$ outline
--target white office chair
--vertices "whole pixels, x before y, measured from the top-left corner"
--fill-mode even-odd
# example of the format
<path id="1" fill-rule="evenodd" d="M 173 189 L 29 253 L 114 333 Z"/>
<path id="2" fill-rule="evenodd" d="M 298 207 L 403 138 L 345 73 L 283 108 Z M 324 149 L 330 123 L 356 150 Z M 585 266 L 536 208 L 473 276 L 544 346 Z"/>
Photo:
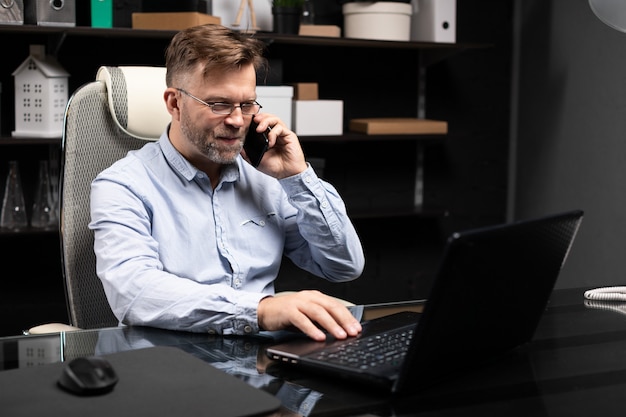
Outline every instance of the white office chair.
<path id="1" fill-rule="evenodd" d="M 101 283 L 96 274 L 96 263 L 93 232 L 87 227 L 90 220 L 90 184 L 97 174 L 125 155 L 129 150 L 138 149 L 148 141 L 158 139 L 171 119 L 163 100 L 163 93 L 166 87 L 164 67 L 100 67 L 95 81 L 85 84 L 74 92 L 68 103 L 65 116 L 63 134 L 60 197 L 60 231 L 63 274 L 70 324 L 49 323 L 29 329 L 28 333 L 35 334 L 116 326 L 118 321 L 111 311 Z"/>

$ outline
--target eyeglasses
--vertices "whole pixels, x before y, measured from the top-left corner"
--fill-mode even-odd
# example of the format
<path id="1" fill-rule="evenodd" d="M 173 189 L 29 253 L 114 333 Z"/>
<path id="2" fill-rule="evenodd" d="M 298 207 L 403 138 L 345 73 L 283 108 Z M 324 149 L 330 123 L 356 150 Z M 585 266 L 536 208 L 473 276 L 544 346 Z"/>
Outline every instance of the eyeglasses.
<path id="1" fill-rule="evenodd" d="M 221 115 L 229 115 L 237 108 L 241 109 L 242 114 L 247 115 L 254 115 L 258 113 L 262 107 L 257 101 L 242 103 L 238 105 L 235 105 L 231 103 L 219 102 L 207 102 L 193 95 L 185 90 L 180 88 L 176 88 L 177 90 L 193 99 L 198 102 L 210 108 L 213 113 Z"/>

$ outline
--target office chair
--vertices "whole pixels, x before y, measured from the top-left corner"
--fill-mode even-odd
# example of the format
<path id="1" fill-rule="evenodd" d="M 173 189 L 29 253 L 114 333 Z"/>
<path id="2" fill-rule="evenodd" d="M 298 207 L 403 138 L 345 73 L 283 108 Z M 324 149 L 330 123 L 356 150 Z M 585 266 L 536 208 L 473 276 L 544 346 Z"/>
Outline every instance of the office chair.
<path id="1" fill-rule="evenodd" d="M 109 305 L 102 285 L 96 273 L 96 262 L 93 233 L 88 227 L 90 220 L 90 184 L 97 174 L 126 155 L 128 151 L 140 148 L 147 141 L 158 139 L 171 119 L 163 100 L 165 85 L 165 67 L 102 67 L 97 72 L 96 81 L 84 85 L 75 91 L 68 102 L 64 120 L 61 163 L 60 196 L 60 237 L 64 284 L 70 324 L 50 323 L 28 329 L 28 333 L 33 334 L 117 326 L 118 322 Z"/>

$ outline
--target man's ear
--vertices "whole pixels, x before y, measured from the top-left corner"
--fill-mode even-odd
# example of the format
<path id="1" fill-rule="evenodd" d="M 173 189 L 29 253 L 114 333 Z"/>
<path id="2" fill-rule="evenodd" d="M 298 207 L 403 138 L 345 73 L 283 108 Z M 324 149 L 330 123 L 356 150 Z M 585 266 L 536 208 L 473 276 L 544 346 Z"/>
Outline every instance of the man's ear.
<path id="1" fill-rule="evenodd" d="M 179 103 L 180 93 L 176 89 L 172 88 L 167 88 L 164 92 L 164 99 L 167 110 L 171 115 L 173 119 L 174 118 L 178 120 L 180 119 Z"/>

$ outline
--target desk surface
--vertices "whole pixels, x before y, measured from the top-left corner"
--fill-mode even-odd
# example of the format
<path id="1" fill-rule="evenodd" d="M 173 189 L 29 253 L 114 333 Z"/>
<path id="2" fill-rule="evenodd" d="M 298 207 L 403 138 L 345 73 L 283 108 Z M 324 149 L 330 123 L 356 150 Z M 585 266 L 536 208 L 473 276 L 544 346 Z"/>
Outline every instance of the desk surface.
<path id="1" fill-rule="evenodd" d="M 267 343 L 260 339 L 220 337 L 139 327 L 112 328 L 45 335 L 20 336 L 0 338 L 0 370 L 41 366 L 88 355 L 101 355 L 154 346 L 175 346 L 256 387 L 277 396 L 282 402 L 286 411 L 303 416 L 344 415 L 377 415 L 498 416 L 554 416 L 623 415 L 626 403 L 626 302 L 622 311 L 605 309 L 600 306 L 586 306 L 583 300 L 583 290 L 556 290 L 532 343 L 493 363 L 414 396 L 391 399 L 360 386 L 351 386 L 343 382 L 328 381 L 315 375 L 284 369 L 269 361 L 263 353 Z"/>

